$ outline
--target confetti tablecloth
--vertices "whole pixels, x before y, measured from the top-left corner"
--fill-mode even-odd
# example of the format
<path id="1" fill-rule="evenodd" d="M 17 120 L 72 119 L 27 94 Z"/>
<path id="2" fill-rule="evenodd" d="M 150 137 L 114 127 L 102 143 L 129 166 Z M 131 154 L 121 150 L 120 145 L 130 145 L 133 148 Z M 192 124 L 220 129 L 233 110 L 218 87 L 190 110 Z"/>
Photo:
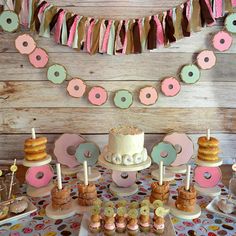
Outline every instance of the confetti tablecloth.
<path id="1" fill-rule="evenodd" d="M 19 236 L 23 235 L 42 236 L 54 236 L 58 235 L 67 236 L 77 236 L 79 232 L 82 218 L 82 215 L 76 215 L 67 219 L 61 220 L 52 220 L 45 216 L 45 207 L 49 204 L 50 198 L 48 197 L 43 198 L 31 198 L 32 202 L 38 207 L 38 211 L 23 219 L 0 226 L 0 235 L 8 236 Z M 193 236 L 191 235 L 213 236 L 217 235 L 222 236 L 226 235 L 229 236 L 236 236 L 236 222 L 228 218 L 223 218 L 215 214 L 209 213 L 204 209 L 211 200 L 210 197 L 197 196 L 197 203 L 202 207 L 202 213 L 200 218 L 189 221 L 181 220 L 172 216 L 171 219 L 177 236 Z M 150 184 L 153 180 L 150 173 L 156 166 L 152 166 L 151 168 L 138 172 L 137 184 L 139 185 L 139 189 L 138 193 L 127 198 L 127 200 L 131 200 L 140 201 L 145 198 L 150 194 Z M 111 171 L 101 167 L 98 167 L 102 175 L 100 179 L 97 183 L 98 194 L 101 199 L 106 200 L 117 201 L 118 199 L 109 192 L 108 187 L 111 182 Z M 177 194 L 176 190 L 179 185 L 181 185 L 185 175 L 177 174 L 175 180 L 170 185 L 171 198 L 175 199 Z M 77 182 L 76 178 L 69 177 L 65 177 L 62 184 L 71 184 L 73 190 L 71 194 L 73 199 L 77 198 L 76 187 L 75 183 Z M 222 191 L 222 195 L 227 195 L 227 189 L 222 184 L 218 184 Z M 22 186 L 22 191 L 25 195 L 26 186 Z"/>

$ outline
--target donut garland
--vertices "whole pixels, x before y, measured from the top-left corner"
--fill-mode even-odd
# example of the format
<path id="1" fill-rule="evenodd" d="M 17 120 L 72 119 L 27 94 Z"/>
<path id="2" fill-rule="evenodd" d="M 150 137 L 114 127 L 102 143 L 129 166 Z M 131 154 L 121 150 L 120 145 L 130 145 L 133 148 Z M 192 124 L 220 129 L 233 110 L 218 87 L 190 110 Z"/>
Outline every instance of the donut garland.
<path id="1" fill-rule="evenodd" d="M 216 64 L 216 57 L 213 51 L 208 50 L 204 50 L 198 54 L 196 64 L 191 64 L 183 66 L 180 73 L 180 77 L 183 82 L 189 84 L 195 84 L 200 78 L 201 73 L 199 69 L 205 70 L 210 69 Z M 16 49 L 22 54 L 30 55 L 29 56 L 30 63 L 37 68 L 44 68 L 48 62 L 48 56 L 45 50 L 36 47 L 36 45 L 33 39 L 30 35 L 24 34 L 25 35 L 18 36 L 15 42 Z M 236 33 L 236 13 L 230 13 L 225 19 L 225 28 L 228 32 L 222 30 L 214 35 L 212 42 L 214 48 L 219 51 L 225 51 L 229 49 L 233 41 L 233 39 L 230 33 Z M 161 91 L 165 96 L 170 97 L 176 96 L 181 91 L 181 86 L 178 80 L 173 77 L 163 78 L 161 82 Z M 91 104 L 98 106 L 104 105 L 108 98 L 107 91 L 103 87 L 96 86 L 91 88 L 88 94 L 88 99 Z M 119 108 L 123 109 L 127 109 L 133 104 L 133 94 L 127 90 L 122 89 L 115 92 L 114 99 L 114 105 Z M 48 68 L 47 75 L 48 80 L 56 84 L 60 84 L 66 79 L 67 75 L 66 69 L 62 66 L 58 64 L 54 64 Z M 155 104 L 158 99 L 158 94 L 156 88 L 148 86 L 139 90 L 139 102 L 146 106 Z M 80 98 L 85 95 L 86 85 L 81 79 L 73 78 L 68 83 L 67 90 L 70 96 Z M 19 18 L 15 19 L 13 15 L 16 14 L 12 11 L 3 11 L 0 16 L 0 25 L 5 31 L 12 32 L 17 29 L 9 29 L 15 25 L 17 21 L 19 26 Z M 6 30 L 4 29 L 5 25 L 9 24 Z"/>
<path id="2" fill-rule="evenodd" d="M 232 33 L 236 33 L 236 13 L 232 13 L 228 15 L 225 19 L 225 20 L 224 24 L 228 32 Z"/>
<path id="3" fill-rule="evenodd" d="M 49 59 L 48 56 L 47 52 L 44 49 L 40 48 L 35 48 L 35 50 L 28 56 L 29 58 L 30 63 L 36 68 L 45 68 L 47 64 Z"/>
<path id="4" fill-rule="evenodd" d="M 88 99 L 90 103 L 97 106 L 101 106 L 101 105 L 105 104 L 108 98 L 108 94 L 107 91 L 102 87 L 97 86 L 93 87 L 89 92 L 88 95 Z"/>
<path id="5" fill-rule="evenodd" d="M 132 105 L 133 101 L 133 95 L 127 90 L 120 90 L 116 92 L 114 98 L 114 103 L 116 107 L 123 109 L 127 109 Z"/>
<path id="6" fill-rule="evenodd" d="M 55 84 L 59 84 L 64 83 L 62 82 L 66 79 L 67 75 L 67 72 L 64 66 L 57 64 L 53 64 L 55 65 L 51 65 L 48 69 L 47 72 L 47 76 L 48 80 Z"/>
<path id="7" fill-rule="evenodd" d="M 20 26 L 19 19 L 18 15 L 13 11 L 8 10 L 4 10 L 0 15 L 0 27 L 5 31 L 11 33 L 15 32 L 19 27 Z"/>
<path id="8" fill-rule="evenodd" d="M 207 50 L 205 50 L 201 52 L 197 55 L 197 64 L 200 69 L 205 70 L 210 69 L 214 67 L 216 63 L 216 57 L 213 51 Z"/>
<path id="9" fill-rule="evenodd" d="M 141 103 L 147 106 L 155 104 L 158 99 L 158 95 L 157 90 L 153 87 L 144 87 L 146 88 L 142 88 L 139 93 L 139 99 Z"/>
<path id="10" fill-rule="evenodd" d="M 32 53 L 35 49 L 36 47 L 36 43 L 33 38 L 30 35 L 26 34 L 22 34 L 24 35 L 20 35 L 16 38 L 15 42 L 15 46 L 17 50 L 18 50 L 20 54 L 24 54 L 28 55 Z"/>

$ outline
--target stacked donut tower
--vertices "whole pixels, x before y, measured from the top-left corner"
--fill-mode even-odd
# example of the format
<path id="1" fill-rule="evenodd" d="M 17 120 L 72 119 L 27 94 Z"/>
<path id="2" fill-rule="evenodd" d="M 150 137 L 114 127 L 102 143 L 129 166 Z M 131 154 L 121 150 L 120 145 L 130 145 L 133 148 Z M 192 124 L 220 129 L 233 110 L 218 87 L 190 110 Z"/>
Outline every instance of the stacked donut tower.
<path id="1" fill-rule="evenodd" d="M 46 208 L 46 214 L 49 218 L 56 219 L 64 219 L 72 216 L 78 213 L 83 213 L 89 211 L 89 207 L 93 205 L 97 200 L 97 193 L 95 184 L 89 184 L 88 179 L 88 170 L 86 160 L 83 165 L 84 169 L 84 179 L 85 179 L 84 183 L 78 183 L 78 199 L 71 199 L 71 189 L 70 185 L 64 186 L 62 184 L 61 170 L 60 163 L 56 163 L 57 171 L 57 185 L 55 185 L 51 192 L 51 202 Z"/>
<path id="2" fill-rule="evenodd" d="M 51 156 L 47 154 L 46 150 L 47 138 L 45 137 L 36 137 L 35 130 L 36 129 L 32 128 L 32 138 L 25 139 L 24 147 L 25 157 L 23 161 L 23 165 L 29 168 L 26 173 L 25 179 L 28 185 L 27 188 L 27 195 L 33 197 L 41 197 L 49 195 L 53 186 L 53 169 L 49 164 L 51 161 Z"/>
<path id="3" fill-rule="evenodd" d="M 110 183 L 110 191 L 114 194 L 122 197 L 127 196 L 134 194 L 138 191 L 138 187 L 136 181 L 137 171 L 147 168 L 151 165 L 151 161 L 150 157 L 148 157 L 146 148 L 144 148 L 144 132 L 140 129 L 136 127 L 132 126 L 118 126 L 118 127 L 111 129 L 109 133 L 108 145 L 104 149 L 102 153 L 99 157 L 99 164 L 103 166 L 108 169 L 112 169 L 112 179 L 114 183 Z"/>
<path id="4" fill-rule="evenodd" d="M 187 165 L 187 172 L 185 182 L 185 186 L 179 186 L 177 190 L 178 195 L 176 200 L 174 203 L 172 200 L 170 210 L 171 214 L 179 218 L 185 219 L 189 219 L 187 220 L 198 218 L 201 214 L 201 209 L 196 203 L 196 190 L 192 184 L 191 186 L 191 175 L 190 177 L 191 169 L 191 165 Z"/>
<path id="5" fill-rule="evenodd" d="M 215 138 L 210 136 L 210 129 L 207 130 L 207 135 L 205 136 L 199 137 L 198 142 L 199 147 L 196 162 L 197 166 L 194 171 L 195 187 L 198 192 L 204 195 L 210 196 L 212 197 L 217 196 L 221 194 L 221 188 L 217 186 L 220 181 L 222 177 L 222 175 L 221 171 L 219 167 L 222 163 L 222 159 L 220 159 L 218 155 L 220 152 L 219 145 L 219 141 Z"/>

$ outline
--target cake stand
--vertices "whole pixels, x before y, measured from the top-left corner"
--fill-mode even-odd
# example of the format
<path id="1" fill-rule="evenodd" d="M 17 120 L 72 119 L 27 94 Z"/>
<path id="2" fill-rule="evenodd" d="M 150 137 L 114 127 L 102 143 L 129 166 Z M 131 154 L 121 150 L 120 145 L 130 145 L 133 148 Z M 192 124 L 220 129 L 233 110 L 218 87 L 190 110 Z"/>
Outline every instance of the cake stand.
<path id="1" fill-rule="evenodd" d="M 47 157 L 45 159 L 37 161 L 29 161 L 25 159 L 23 161 L 23 165 L 26 167 L 32 167 L 45 165 L 50 163 L 52 159 L 50 155 L 47 155 Z"/>
<path id="2" fill-rule="evenodd" d="M 84 167 L 80 166 L 73 167 L 71 168 L 64 165 L 61 166 L 61 171 L 63 176 L 73 176 L 82 171 L 84 169 L 82 168 Z"/>
<path id="3" fill-rule="evenodd" d="M 186 165 L 182 165 L 178 166 L 169 166 L 168 165 L 167 170 L 175 174 L 183 174 L 187 172 Z"/>
<path id="4" fill-rule="evenodd" d="M 171 172 L 165 169 L 167 168 L 164 166 L 163 167 L 163 181 L 173 181 L 175 178 L 175 174 L 174 174 Z M 154 179 L 159 180 L 160 178 L 160 174 L 159 169 L 156 169 L 152 171 L 151 174 Z"/>
<path id="5" fill-rule="evenodd" d="M 106 161 L 103 155 L 100 155 L 98 159 L 98 163 L 102 166 L 113 171 L 117 171 L 129 173 L 130 172 L 136 172 L 147 168 L 150 167 L 151 163 L 151 158 L 147 156 L 147 160 L 139 164 L 136 164 L 128 166 L 120 165 L 116 165 Z M 139 185 L 135 184 L 136 177 L 134 180 L 134 183 L 130 186 L 128 187 L 123 184 L 120 184 L 118 185 L 114 183 L 114 178 L 112 183 L 109 188 L 112 193 L 121 197 L 129 196 L 135 194 L 138 190 L 138 186 Z"/>
<path id="6" fill-rule="evenodd" d="M 200 184 L 195 183 L 194 186 L 199 193 L 205 196 L 214 197 L 219 196 L 221 193 L 221 188 L 216 185 L 216 186 L 209 188 L 205 188 L 198 185 Z M 213 161 L 209 162 L 201 160 L 197 158 L 196 159 L 195 163 L 199 166 L 210 167 L 218 167 L 223 164 L 223 160 L 219 158 L 219 160 L 217 161 Z"/>
<path id="7" fill-rule="evenodd" d="M 88 167 L 88 181 L 90 182 L 94 182 L 101 178 L 101 174 L 98 170 L 94 169 L 96 168 Z M 81 180 L 79 181 L 84 181 L 84 175 L 82 167 L 80 172 L 78 172 L 77 177 L 77 179 Z"/>

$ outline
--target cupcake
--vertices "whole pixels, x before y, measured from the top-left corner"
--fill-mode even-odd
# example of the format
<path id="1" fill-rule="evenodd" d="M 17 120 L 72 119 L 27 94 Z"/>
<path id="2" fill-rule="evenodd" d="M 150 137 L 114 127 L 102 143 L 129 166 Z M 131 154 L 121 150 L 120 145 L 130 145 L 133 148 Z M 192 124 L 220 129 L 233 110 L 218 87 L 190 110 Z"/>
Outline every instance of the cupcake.
<path id="1" fill-rule="evenodd" d="M 109 207 L 106 207 L 104 211 L 104 235 L 109 236 L 115 235 L 116 228 L 115 223 L 114 211 L 113 208 Z"/>
<path id="2" fill-rule="evenodd" d="M 116 208 L 125 207 L 127 206 L 127 201 L 124 199 L 120 199 L 122 200 L 117 201 L 116 206 Z"/>
<path id="3" fill-rule="evenodd" d="M 164 218 L 165 216 L 169 211 L 169 209 L 166 209 L 162 207 L 157 207 L 159 208 L 155 209 L 154 213 L 153 224 L 154 232 L 159 235 L 164 233 L 165 226 L 165 222 Z"/>
<path id="4" fill-rule="evenodd" d="M 91 215 L 90 220 L 89 228 L 92 233 L 99 233 L 101 229 L 101 222 L 100 211 L 100 207 L 98 206 L 93 206 L 91 211 Z"/>
<path id="5" fill-rule="evenodd" d="M 136 202 L 131 202 L 129 208 L 132 209 L 138 209 L 139 207 L 139 203 L 135 201 Z"/>
<path id="6" fill-rule="evenodd" d="M 9 207 L 7 206 L 0 206 L 0 220 L 2 220 L 6 218 L 7 218 L 9 210 Z"/>
<path id="7" fill-rule="evenodd" d="M 146 233 L 149 232 L 150 228 L 150 210 L 148 206 L 142 206 L 140 210 L 139 223 L 140 229 L 141 231 Z"/>
<path id="8" fill-rule="evenodd" d="M 125 207 L 120 207 L 117 209 L 117 213 L 115 218 L 116 226 L 116 232 L 120 233 L 124 233 L 126 229 L 127 222 L 126 215 L 127 212 Z"/>
<path id="9" fill-rule="evenodd" d="M 133 236 L 134 236 L 138 235 L 139 231 L 138 218 L 138 210 L 136 209 L 130 209 L 128 213 L 128 223 L 127 225 L 128 235 Z"/>

